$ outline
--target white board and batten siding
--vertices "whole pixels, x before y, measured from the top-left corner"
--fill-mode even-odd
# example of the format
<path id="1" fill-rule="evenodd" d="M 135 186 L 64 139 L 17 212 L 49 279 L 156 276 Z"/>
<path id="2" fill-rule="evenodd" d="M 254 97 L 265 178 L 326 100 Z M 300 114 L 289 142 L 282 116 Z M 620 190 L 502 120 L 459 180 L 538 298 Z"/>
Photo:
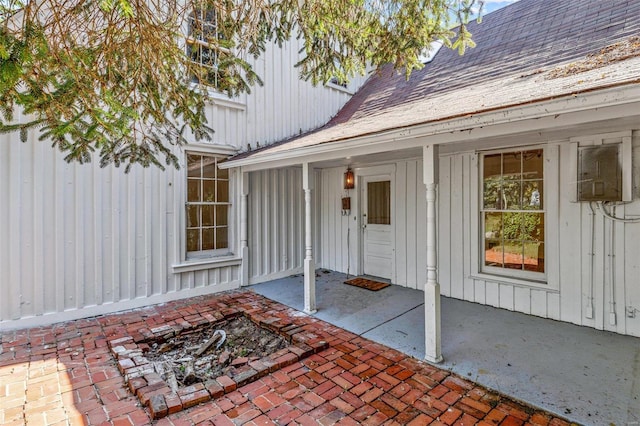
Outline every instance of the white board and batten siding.
<path id="1" fill-rule="evenodd" d="M 84 317 L 235 288 L 240 285 L 239 259 L 203 267 L 174 267 L 185 263 L 184 235 L 186 178 L 184 170 L 133 167 L 129 174 L 111 166 L 101 169 L 95 160 L 88 165 L 68 164 L 48 141 L 39 141 L 37 132 L 29 130 L 27 143 L 22 143 L 18 133 L 0 134 L 0 329 L 25 327 Z M 212 143 L 176 149 L 176 154 L 185 162 L 184 150 L 215 152 L 220 145 L 225 153 L 274 142 L 316 128 L 329 120 L 351 96 L 345 91 L 300 81 L 293 65 L 297 60 L 299 43 L 296 39 L 281 49 L 272 47 L 255 63 L 265 85 L 233 101 L 219 96 L 207 108 L 208 123 L 215 131 Z M 258 173 L 251 176 L 249 244 L 269 244 L 252 250 L 251 279 L 295 272 L 302 261 L 301 222 L 301 171 L 288 169 L 279 171 Z M 239 245 L 239 179 L 231 172 L 231 250 L 237 252 Z M 353 82 L 355 90 L 365 79 L 361 78 Z"/>
<path id="2" fill-rule="evenodd" d="M 612 222 L 597 212 L 594 218 L 593 285 L 591 281 L 591 211 L 588 203 L 571 202 L 571 188 L 575 183 L 574 168 L 570 167 L 570 143 L 569 139 L 539 143 L 545 148 L 546 253 L 547 283 L 532 284 L 524 281 L 478 273 L 479 216 L 478 209 L 479 192 L 478 155 L 475 150 L 441 153 L 439 167 L 438 214 L 438 277 L 442 295 L 510 310 L 640 337 L 640 223 Z M 422 289 L 426 280 L 426 204 L 421 159 L 410 159 L 355 167 L 358 184 L 358 171 L 371 167 L 392 167 L 394 175 L 393 200 L 395 204 L 395 244 L 393 284 Z M 358 189 L 346 191 L 341 188 L 345 167 L 322 169 L 320 180 L 320 221 L 321 267 L 351 274 L 361 274 L 359 238 L 360 226 Z M 616 217 L 640 217 L 640 134 L 635 131 L 633 139 L 633 202 L 616 208 Z M 344 196 L 352 196 L 350 216 L 342 216 L 340 199 Z M 635 309 L 633 317 L 625 315 L 628 307 Z M 592 296 L 593 315 L 586 311 Z M 503 148 L 513 147 L 506 142 Z"/>
<path id="3" fill-rule="evenodd" d="M 391 195 L 393 204 L 391 222 L 394 234 L 393 268 L 391 281 L 396 284 L 412 288 L 422 289 L 426 280 L 426 269 L 421 267 L 426 256 L 426 246 L 420 243 L 426 240 L 426 198 L 424 186 L 422 182 L 422 159 L 407 159 L 383 165 L 369 165 L 355 168 L 356 177 L 370 169 L 376 170 L 383 167 L 385 173 L 391 173 L 392 179 Z M 363 250 L 362 243 L 362 223 L 359 194 L 360 179 L 356 179 L 356 188 L 352 190 L 342 190 L 345 167 L 321 169 L 319 218 L 320 230 L 320 267 L 351 274 L 362 274 L 362 267 L 360 256 Z M 351 211 L 349 216 L 342 215 L 341 197 L 351 196 Z"/>
<path id="4" fill-rule="evenodd" d="M 571 202 L 571 191 L 575 186 L 574 168 L 570 167 L 570 144 L 568 140 L 543 143 L 547 157 L 556 157 L 554 166 L 545 168 L 547 241 L 547 285 L 529 285 L 513 280 L 474 273 L 473 262 L 477 261 L 473 252 L 478 250 L 478 187 L 477 159 L 475 152 L 464 152 L 442 155 L 440 159 L 439 220 L 439 280 L 443 295 L 529 314 L 640 337 L 640 223 L 611 222 L 596 210 L 593 223 L 589 203 Z M 616 217 L 640 217 L 640 138 L 636 132 L 633 139 L 633 202 L 616 208 Z M 626 315 L 627 306 L 637 310 L 632 318 Z M 593 252 L 591 256 L 592 226 L 594 230 Z"/>
<path id="5" fill-rule="evenodd" d="M 264 146 L 317 128 L 327 123 L 350 98 L 353 92 L 363 84 L 368 76 L 357 76 L 348 84 L 348 90 L 338 86 L 332 85 L 313 87 L 310 82 L 299 79 L 298 69 L 293 66 L 299 61 L 299 52 L 302 47 L 302 40 L 291 40 L 280 48 L 270 43 L 265 53 L 257 59 L 247 58 L 248 62 L 253 64 L 254 68 L 263 81 L 265 85 L 252 87 L 250 94 L 244 94 L 231 102 L 225 95 L 216 95 L 214 102 L 220 106 L 209 109 L 207 114 L 208 124 L 214 129 L 213 142 L 222 145 L 229 144 L 243 151 L 249 146 L 252 150 L 258 146 Z"/>
<path id="6" fill-rule="evenodd" d="M 293 274 L 302 273 L 304 256 L 304 195 L 302 187 L 302 168 L 298 167 L 274 169 L 250 173 L 250 192 L 248 209 L 249 261 L 249 283 L 253 284 L 289 276 Z M 314 237 L 314 259 L 319 260 L 319 241 Z M 314 191 L 313 205 L 319 206 L 318 191 Z M 316 229 L 313 236 L 319 235 Z"/>
<path id="7" fill-rule="evenodd" d="M 4 135 L 0 141 L 0 201 L 0 328 L 20 327 L 94 315 L 178 298 L 183 291 L 192 295 L 236 287 L 239 280 L 237 268 L 229 266 L 214 270 L 190 271 L 174 274 L 171 267 L 182 257 L 182 232 L 178 224 L 184 208 L 182 189 L 183 171 L 134 168 L 128 175 L 113 167 L 99 168 L 96 163 L 86 165 L 68 164 L 62 159 L 62 155 L 45 142 L 37 142 L 35 133 L 31 132 L 27 143 L 9 139 L 11 135 Z"/>

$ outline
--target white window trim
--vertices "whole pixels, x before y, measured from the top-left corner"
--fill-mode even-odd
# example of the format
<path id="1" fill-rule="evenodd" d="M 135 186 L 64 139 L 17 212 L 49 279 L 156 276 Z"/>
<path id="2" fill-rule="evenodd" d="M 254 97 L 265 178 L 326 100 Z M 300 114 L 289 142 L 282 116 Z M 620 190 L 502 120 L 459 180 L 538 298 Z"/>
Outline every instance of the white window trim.
<path id="1" fill-rule="evenodd" d="M 172 271 L 175 273 L 180 273 L 196 271 L 214 268 L 218 268 L 241 265 L 242 259 L 233 255 L 229 256 L 206 259 L 195 259 L 172 265 Z"/>
<path id="2" fill-rule="evenodd" d="M 216 87 L 202 83 L 190 82 L 189 85 L 192 90 L 197 91 L 207 96 L 207 101 L 214 105 L 242 111 L 246 110 L 247 105 L 246 98 L 246 93 L 243 97 L 246 99 L 231 98 L 225 93 L 217 89 Z M 186 26 L 183 30 L 185 35 L 183 41 L 185 53 L 189 44 L 195 43 L 207 46 L 211 46 L 211 44 L 204 41 L 194 39 L 189 33 L 189 25 L 187 20 Z M 231 50 L 223 47 L 217 46 L 219 47 L 211 47 L 222 52 L 231 52 Z"/>
<path id="3" fill-rule="evenodd" d="M 242 111 L 246 110 L 247 106 L 246 100 L 240 100 L 231 98 L 226 94 L 218 90 L 213 87 L 202 84 L 191 82 L 190 87 L 194 90 L 198 91 L 207 96 L 207 101 L 214 105 Z"/>
<path id="4" fill-rule="evenodd" d="M 536 288 L 553 292 L 559 292 L 559 223 L 558 219 L 559 205 L 559 145 L 555 143 L 521 146 L 513 146 L 489 151 L 475 152 L 472 157 L 471 189 L 472 193 L 471 200 L 471 263 L 470 278 L 522 287 Z M 544 182 L 543 201 L 545 216 L 545 273 L 535 273 L 535 277 L 506 269 L 494 274 L 482 268 L 482 246 L 483 242 L 480 205 L 483 194 L 482 186 L 480 158 L 486 154 L 543 148 L 544 164 Z"/>
<path id="5" fill-rule="evenodd" d="M 187 179 L 186 161 L 189 154 L 228 156 L 238 151 L 234 148 L 229 146 L 211 146 L 199 144 L 189 144 L 183 152 L 183 163 L 181 167 L 180 180 L 180 195 L 177 200 L 176 207 L 179 213 L 178 228 L 176 233 L 179 237 L 176 246 L 178 257 L 177 262 L 171 266 L 174 273 L 193 271 L 237 265 L 241 263 L 241 259 L 235 254 L 237 233 L 236 229 L 238 221 L 236 212 L 238 203 L 236 185 L 236 178 L 234 169 L 229 169 L 229 202 L 228 225 L 228 235 L 229 247 L 224 249 L 210 250 L 202 252 L 192 252 L 195 253 L 187 257 L 186 242 L 186 227 Z"/>
<path id="6" fill-rule="evenodd" d="M 349 83 L 348 82 L 347 87 L 342 86 L 331 82 L 332 81 L 328 81 L 325 85 L 327 87 L 338 91 L 343 92 L 349 95 L 353 95 L 354 91 L 349 88 L 351 84 Z"/>

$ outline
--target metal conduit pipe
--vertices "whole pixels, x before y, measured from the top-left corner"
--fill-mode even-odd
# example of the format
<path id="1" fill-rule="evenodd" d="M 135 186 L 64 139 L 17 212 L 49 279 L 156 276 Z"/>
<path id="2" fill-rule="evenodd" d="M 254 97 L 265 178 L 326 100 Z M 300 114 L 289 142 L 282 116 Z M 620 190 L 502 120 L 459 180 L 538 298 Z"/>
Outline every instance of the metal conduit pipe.
<path id="1" fill-rule="evenodd" d="M 640 217 L 633 218 L 619 217 L 615 216 L 615 205 L 613 205 L 614 210 L 613 214 L 608 211 L 605 204 L 602 201 L 597 204 L 598 209 L 602 212 L 603 216 L 615 222 L 630 223 L 640 223 Z M 627 203 L 622 203 L 625 204 Z"/>
<path id="2" fill-rule="evenodd" d="M 593 202 L 589 202 L 590 212 L 591 228 L 591 238 L 589 254 L 590 258 L 589 291 L 587 306 L 587 310 L 585 314 L 586 318 L 592 319 L 594 316 L 593 300 L 594 298 L 594 275 L 595 255 L 594 251 L 595 241 L 595 211 L 593 207 Z"/>
<path id="3" fill-rule="evenodd" d="M 609 317 L 609 321 L 610 325 L 616 325 L 616 310 L 615 295 L 615 221 L 611 220 L 610 223 L 610 235 L 609 250 L 610 278 L 610 286 Z M 613 208 L 613 217 L 615 217 L 615 205 Z"/>

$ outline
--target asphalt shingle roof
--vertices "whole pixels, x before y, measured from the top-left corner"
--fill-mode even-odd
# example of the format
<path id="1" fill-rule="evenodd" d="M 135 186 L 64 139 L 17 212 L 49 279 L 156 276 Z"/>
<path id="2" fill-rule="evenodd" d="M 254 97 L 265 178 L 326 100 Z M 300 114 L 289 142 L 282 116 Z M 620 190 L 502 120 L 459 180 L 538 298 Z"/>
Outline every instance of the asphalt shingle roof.
<path id="1" fill-rule="evenodd" d="M 240 154 L 233 159 L 331 142 L 392 129 L 538 101 L 573 93 L 622 84 L 637 83 L 640 79 L 640 50 L 633 50 L 640 34 L 640 0 L 522 0 L 485 16 L 480 24 L 473 22 L 468 27 L 477 46 L 461 56 L 455 51 L 444 48 L 421 70 L 413 72 L 409 80 L 389 67 L 384 68 L 370 78 L 365 84 L 327 125 L 311 133 L 267 147 L 263 150 Z M 592 65 L 570 72 L 559 72 L 559 65 L 579 61 L 617 43 L 618 55 L 625 61 L 611 62 L 604 56 L 596 69 Z"/>

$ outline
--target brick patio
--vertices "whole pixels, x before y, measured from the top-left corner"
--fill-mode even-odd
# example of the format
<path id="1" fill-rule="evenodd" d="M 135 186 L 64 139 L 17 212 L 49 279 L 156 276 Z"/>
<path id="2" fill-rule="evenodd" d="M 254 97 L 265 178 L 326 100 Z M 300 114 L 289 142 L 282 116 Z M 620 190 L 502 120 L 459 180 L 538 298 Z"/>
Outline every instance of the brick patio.
<path id="1" fill-rule="evenodd" d="M 193 298 L 128 312 L 44 327 L 2 333 L 0 348 L 0 424 L 15 425 L 132 425 L 156 424 L 163 425 L 213 424 L 218 425 L 322 424 L 409 425 L 569 425 L 566 421 L 523 405 L 452 374 L 248 291 Z M 240 311 L 265 324 L 286 327 L 293 325 L 300 338 L 319 352 L 302 359 L 285 363 L 274 360 L 272 372 L 250 383 L 239 386 L 227 375 L 219 385 L 230 392 L 203 403 L 154 421 L 123 379 L 107 342 L 123 338 L 148 335 L 154 329 L 168 325 L 176 332 L 219 317 L 219 313 L 230 310 Z M 191 404 L 191 400 L 180 401 L 181 395 L 164 395 L 174 404 Z M 137 382 L 136 392 L 144 393 L 145 383 Z M 153 386 L 148 376 L 146 386 Z"/>

